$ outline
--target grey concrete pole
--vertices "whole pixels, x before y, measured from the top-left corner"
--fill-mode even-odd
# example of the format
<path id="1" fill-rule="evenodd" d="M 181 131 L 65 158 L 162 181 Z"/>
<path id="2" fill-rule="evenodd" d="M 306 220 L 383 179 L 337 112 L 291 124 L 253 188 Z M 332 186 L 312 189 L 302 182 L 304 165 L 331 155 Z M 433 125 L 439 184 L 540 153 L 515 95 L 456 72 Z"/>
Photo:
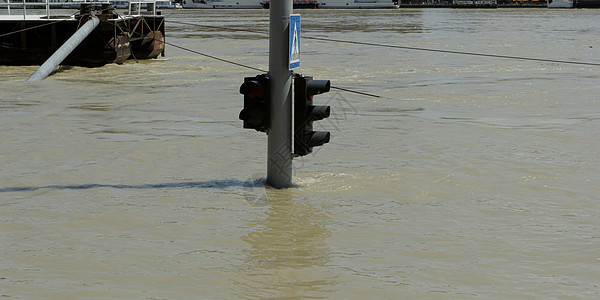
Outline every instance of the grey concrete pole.
<path id="1" fill-rule="evenodd" d="M 54 52 L 52 56 L 45 61 L 26 81 L 39 81 L 45 79 L 72 51 L 98 26 L 100 22 L 98 18 L 94 16 L 89 20 L 78 30 L 58 49 Z"/>
<path id="2" fill-rule="evenodd" d="M 271 0 L 270 5 L 269 73 L 271 80 L 271 99 L 270 110 L 271 128 L 268 134 L 267 181 L 270 186 L 277 188 L 285 188 L 291 186 L 292 178 L 292 136 L 292 114 L 291 91 L 292 73 L 289 69 L 288 57 L 289 17 L 293 12 L 293 5 L 292 0 Z"/>

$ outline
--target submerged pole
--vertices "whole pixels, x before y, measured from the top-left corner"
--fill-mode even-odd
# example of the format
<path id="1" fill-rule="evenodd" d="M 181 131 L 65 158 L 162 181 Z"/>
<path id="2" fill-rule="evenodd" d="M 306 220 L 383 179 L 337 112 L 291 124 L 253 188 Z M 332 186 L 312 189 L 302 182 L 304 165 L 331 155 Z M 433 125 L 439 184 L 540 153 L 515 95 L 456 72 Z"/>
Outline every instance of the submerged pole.
<path id="1" fill-rule="evenodd" d="M 292 157 L 291 146 L 292 120 L 291 89 L 292 73 L 289 69 L 288 59 L 289 17 L 293 10 L 292 0 L 270 1 L 269 74 L 271 78 L 271 95 L 270 112 L 271 128 L 268 135 L 267 178 L 267 183 L 271 186 L 277 188 L 286 188 L 292 185 Z"/>
<path id="2" fill-rule="evenodd" d="M 39 81 L 44 79 L 67 57 L 89 34 L 99 25 L 100 21 L 97 17 L 93 16 L 82 26 L 58 49 L 54 52 L 52 56 L 45 61 L 26 81 Z"/>

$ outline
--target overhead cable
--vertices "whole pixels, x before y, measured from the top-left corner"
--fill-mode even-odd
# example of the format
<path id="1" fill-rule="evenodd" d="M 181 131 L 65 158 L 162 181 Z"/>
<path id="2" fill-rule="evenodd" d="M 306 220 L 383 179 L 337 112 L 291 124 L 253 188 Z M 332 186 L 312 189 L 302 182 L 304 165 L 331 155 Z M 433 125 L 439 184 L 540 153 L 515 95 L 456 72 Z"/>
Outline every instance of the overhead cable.
<path id="1" fill-rule="evenodd" d="M 18 33 L 30 30 L 41 27 L 47 26 L 61 22 L 62 22 L 68 19 L 62 19 L 57 21 L 56 21 L 30 27 L 14 31 L 2 34 L 0 34 L 0 37 L 2 37 Z"/>
<path id="2" fill-rule="evenodd" d="M 377 43 L 346 40 L 320 37 L 315 37 L 306 35 L 302 35 L 303 39 L 317 40 L 321 41 L 345 43 L 357 45 L 391 48 L 407 50 L 432 52 L 474 56 L 506 59 L 530 61 L 555 63 L 594 66 L 600 66 L 600 63 L 575 61 L 551 59 L 537 58 L 492 54 L 471 52 L 440 49 L 394 45 Z M 181 24 L 233 31 L 238 31 L 249 32 L 257 34 L 268 34 L 268 31 L 252 30 L 235 28 L 220 26 L 198 24 L 194 23 L 173 21 L 169 20 L 169 22 Z"/>
<path id="3" fill-rule="evenodd" d="M 245 68 L 254 70 L 265 73 L 267 71 L 247 65 L 239 63 L 229 60 L 221 58 L 211 55 L 194 50 L 185 47 L 179 46 L 169 42 L 165 42 L 165 44 L 172 46 L 179 49 L 193 53 L 213 59 L 230 64 L 231 64 Z M 377 98 L 381 97 L 378 95 L 372 94 L 364 92 L 356 91 L 344 88 L 333 86 L 330 88 L 348 92 L 368 96 Z"/>

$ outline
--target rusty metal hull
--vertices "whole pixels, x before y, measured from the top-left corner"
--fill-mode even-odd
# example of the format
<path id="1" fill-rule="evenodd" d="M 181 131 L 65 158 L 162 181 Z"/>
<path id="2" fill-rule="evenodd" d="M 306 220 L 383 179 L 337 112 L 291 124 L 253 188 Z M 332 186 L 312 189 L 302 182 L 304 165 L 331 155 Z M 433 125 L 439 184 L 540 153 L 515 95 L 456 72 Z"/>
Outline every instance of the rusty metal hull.
<path id="1" fill-rule="evenodd" d="M 162 53 L 164 53 L 165 45 L 165 39 L 164 20 L 162 16 L 143 16 L 134 22 L 132 21 L 129 23 L 131 35 L 131 50 L 134 59 L 150 59 L 158 57 Z"/>

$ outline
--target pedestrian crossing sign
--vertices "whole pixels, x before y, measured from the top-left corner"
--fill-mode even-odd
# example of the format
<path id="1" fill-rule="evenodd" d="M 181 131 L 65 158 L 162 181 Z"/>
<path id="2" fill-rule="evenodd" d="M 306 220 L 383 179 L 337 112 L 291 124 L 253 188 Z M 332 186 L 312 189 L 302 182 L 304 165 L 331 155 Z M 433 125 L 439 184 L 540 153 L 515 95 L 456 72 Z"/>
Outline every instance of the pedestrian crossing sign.
<path id="1" fill-rule="evenodd" d="M 290 14 L 289 41 L 289 70 L 299 68 L 300 64 L 300 14 Z"/>

